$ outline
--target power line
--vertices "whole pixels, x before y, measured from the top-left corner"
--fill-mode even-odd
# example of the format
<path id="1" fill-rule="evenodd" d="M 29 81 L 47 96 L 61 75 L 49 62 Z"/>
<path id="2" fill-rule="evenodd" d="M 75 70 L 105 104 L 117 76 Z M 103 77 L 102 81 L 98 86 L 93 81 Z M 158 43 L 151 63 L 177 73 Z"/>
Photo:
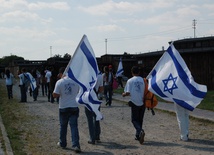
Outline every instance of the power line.
<path id="1" fill-rule="evenodd" d="M 124 39 L 128 40 L 133 39 L 138 39 L 143 38 L 150 35 L 155 35 L 160 34 L 158 35 L 164 34 L 162 35 L 173 33 L 179 31 L 181 31 L 186 30 L 191 28 L 188 26 L 184 26 L 186 27 L 177 28 L 179 29 L 173 29 L 165 31 L 156 32 L 145 34 L 140 35 L 136 36 L 122 37 L 108 38 L 108 40 L 115 41 L 126 40 Z"/>

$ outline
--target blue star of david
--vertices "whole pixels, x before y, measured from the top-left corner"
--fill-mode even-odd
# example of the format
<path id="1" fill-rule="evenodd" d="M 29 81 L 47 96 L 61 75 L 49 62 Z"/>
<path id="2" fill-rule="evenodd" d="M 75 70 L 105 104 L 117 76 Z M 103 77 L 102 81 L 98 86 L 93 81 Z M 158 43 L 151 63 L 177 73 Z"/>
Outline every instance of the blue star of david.
<path id="1" fill-rule="evenodd" d="M 168 78 L 169 79 L 162 80 L 164 84 L 164 92 L 167 91 L 171 94 L 173 95 L 173 90 L 178 88 L 176 84 L 177 77 L 173 77 L 171 73 L 170 74 Z"/>
<path id="2" fill-rule="evenodd" d="M 94 85 L 93 84 L 95 83 L 95 81 L 93 77 L 92 75 L 92 81 L 90 83 L 89 81 L 90 87 Z"/>

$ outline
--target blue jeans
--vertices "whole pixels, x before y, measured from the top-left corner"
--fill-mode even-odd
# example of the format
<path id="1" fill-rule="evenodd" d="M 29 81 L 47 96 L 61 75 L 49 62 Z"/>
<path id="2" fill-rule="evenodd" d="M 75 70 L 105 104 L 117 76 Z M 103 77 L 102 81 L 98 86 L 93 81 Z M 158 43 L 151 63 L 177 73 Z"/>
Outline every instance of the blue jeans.
<path id="1" fill-rule="evenodd" d="M 112 101 L 112 97 L 113 89 L 111 85 L 105 85 L 104 88 L 104 95 L 107 103 L 108 102 L 109 102 L 109 106 L 111 106 Z"/>
<path id="2" fill-rule="evenodd" d="M 90 111 L 86 108 L 85 109 L 85 113 L 87 117 L 88 122 L 88 126 L 89 130 L 90 140 L 91 142 L 95 142 L 95 140 L 100 140 L 100 135 L 101 131 L 100 126 L 100 122 L 98 121 L 96 121 L 96 117 L 95 113 Z"/>
<path id="3" fill-rule="evenodd" d="M 33 97 L 34 101 L 36 101 L 38 96 L 38 85 L 33 92 Z"/>
<path id="4" fill-rule="evenodd" d="M 135 136 L 138 137 L 139 137 L 141 131 L 143 130 L 142 125 L 143 127 L 143 121 L 145 110 L 145 105 L 141 106 L 136 106 L 136 105 L 132 103 L 131 106 L 131 119 L 132 123 L 136 130 L 136 132 Z"/>
<path id="5" fill-rule="evenodd" d="M 12 89 L 13 85 L 6 85 L 7 87 L 8 98 L 11 99 L 9 98 L 13 98 L 13 94 Z"/>
<path id="6" fill-rule="evenodd" d="M 47 95 L 47 84 L 46 83 L 42 83 L 41 85 L 42 91 L 42 95 L 44 95 L 42 96 Z"/>
<path id="7" fill-rule="evenodd" d="M 59 109 L 59 113 L 60 127 L 60 143 L 61 147 L 66 147 L 67 145 L 67 128 L 69 122 L 71 132 L 72 146 L 72 147 L 76 147 L 76 146 L 80 147 L 79 140 L 78 122 L 79 112 L 79 108 L 77 107 L 75 108 L 71 108 Z"/>
<path id="8" fill-rule="evenodd" d="M 20 85 L 21 97 L 21 102 L 27 102 L 27 91 L 28 87 L 24 85 Z"/>

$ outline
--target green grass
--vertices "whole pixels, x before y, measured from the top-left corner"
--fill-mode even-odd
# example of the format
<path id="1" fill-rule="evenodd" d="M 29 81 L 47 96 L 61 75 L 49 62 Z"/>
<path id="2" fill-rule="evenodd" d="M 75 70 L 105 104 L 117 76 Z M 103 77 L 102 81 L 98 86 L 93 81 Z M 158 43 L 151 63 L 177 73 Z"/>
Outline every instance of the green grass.
<path id="1" fill-rule="evenodd" d="M 214 111 L 214 91 L 208 91 L 205 97 L 202 101 L 197 107 L 197 108 L 207 110 Z M 115 90 L 114 89 L 114 93 L 122 94 L 124 91 L 124 89 L 123 88 L 119 88 Z M 170 102 L 164 100 L 157 96 L 158 101 L 160 101 L 170 103 Z"/>
<path id="2" fill-rule="evenodd" d="M 22 155 L 26 154 L 23 150 L 24 146 L 24 142 L 23 142 L 22 138 L 24 131 L 20 128 L 21 124 L 27 121 L 26 115 L 22 113 L 19 112 L 24 110 L 20 110 L 22 109 L 24 105 L 19 104 L 17 100 L 15 99 L 8 100 L 6 92 L 5 86 L 1 85 L 0 88 L 0 112 L 3 122 L 4 125 L 7 132 L 8 137 L 10 141 L 12 149 L 14 154 L 18 154 Z M 3 144 L 3 149 L 6 150 L 2 135 L 0 135 L 2 137 L 0 138 Z"/>
<path id="3" fill-rule="evenodd" d="M 200 104 L 199 104 L 197 108 L 208 110 L 214 111 L 214 91 L 208 91 L 207 94 Z"/>

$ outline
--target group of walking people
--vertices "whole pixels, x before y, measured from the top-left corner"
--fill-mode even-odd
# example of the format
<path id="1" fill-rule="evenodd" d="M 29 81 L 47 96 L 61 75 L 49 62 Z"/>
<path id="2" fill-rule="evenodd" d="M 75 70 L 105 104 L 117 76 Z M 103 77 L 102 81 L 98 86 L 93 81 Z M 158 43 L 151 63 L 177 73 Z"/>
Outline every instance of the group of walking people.
<path id="1" fill-rule="evenodd" d="M 59 142 L 56 144 L 62 148 L 66 148 L 67 144 L 67 127 L 69 124 L 71 131 L 72 145 L 72 149 L 77 153 L 81 151 L 79 140 L 78 122 L 79 112 L 78 104 L 76 101 L 76 97 L 79 91 L 79 85 L 74 81 L 66 75 L 63 75 L 66 67 L 61 67 L 58 74 L 49 68 L 45 72 L 40 75 L 39 80 L 43 79 L 46 84 L 47 88 L 47 93 L 44 88 L 43 95 L 47 95 L 49 101 L 53 103 L 56 98 L 59 104 L 59 111 L 60 131 Z M 130 100 L 128 104 L 131 108 L 131 121 L 136 131 L 135 134 L 135 140 L 138 140 L 142 145 L 144 142 L 145 132 L 143 128 L 143 122 L 145 110 L 145 105 L 143 101 L 143 97 L 145 86 L 144 80 L 140 75 L 140 71 L 138 67 L 134 66 L 131 71 L 133 77 L 128 80 L 125 86 L 124 91 L 122 94 L 123 97 L 130 96 Z M 106 102 L 105 104 L 111 106 L 112 102 L 112 98 L 113 88 L 112 84 L 114 76 L 112 72 L 112 66 L 105 66 L 102 73 L 97 76 L 97 81 L 94 90 L 96 94 L 104 93 L 104 95 Z M 92 111 L 85 107 L 85 112 L 87 119 L 88 123 L 89 135 L 89 139 L 88 143 L 93 145 L 100 142 L 100 136 L 101 132 L 100 123 L 96 118 L 96 114 Z M 181 109 L 177 107 L 177 112 L 180 130 L 181 130 L 181 139 L 185 141 L 188 140 L 188 115 L 184 112 L 180 114 Z M 27 89 L 25 79 L 29 73 L 24 67 L 21 73 L 19 73 L 20 83 L 21 98 L 21 102 L 27 102 L 27 94 L 26 96 Z M 13 98 L 12 89 L 13 81 L 14 76 L 7 69 L 5 73 L 6 78 L 6 82 L 8 94 L 8 99 Z M 51 81 L 55 84 L 50 89 L 51 78 L 53 75 L 56 76 L 55 81 Z M 39 72 L 35 71 L 31 73 L 34 78 L 38 78 L 38 73 Z M 184 124 L 184 120 L 180 120 L 181 115 L 185 115 L 187 120 Z M 38 95 L 38 89 L 34 89 L 35 96 Z M 38 85 L 40 84 L 38 80 Z M 36 100 L 36 97 L 33 98 Z"/>

